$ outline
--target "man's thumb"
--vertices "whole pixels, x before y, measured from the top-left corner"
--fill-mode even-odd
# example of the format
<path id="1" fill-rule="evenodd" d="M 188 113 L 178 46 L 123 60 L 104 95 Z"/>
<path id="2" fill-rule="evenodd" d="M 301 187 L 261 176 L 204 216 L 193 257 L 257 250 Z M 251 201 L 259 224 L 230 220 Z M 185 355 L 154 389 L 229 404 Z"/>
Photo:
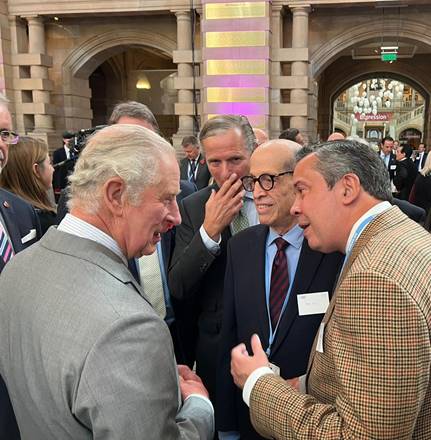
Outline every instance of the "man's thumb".
<path id="1" fill-rule="evenodd" d="M 254 355 L 260 354 L 263 350 L 261 342 L 259 337 L 257 334 L 253 334 L 251 340 L 251 346 L 253 354 Z"/>

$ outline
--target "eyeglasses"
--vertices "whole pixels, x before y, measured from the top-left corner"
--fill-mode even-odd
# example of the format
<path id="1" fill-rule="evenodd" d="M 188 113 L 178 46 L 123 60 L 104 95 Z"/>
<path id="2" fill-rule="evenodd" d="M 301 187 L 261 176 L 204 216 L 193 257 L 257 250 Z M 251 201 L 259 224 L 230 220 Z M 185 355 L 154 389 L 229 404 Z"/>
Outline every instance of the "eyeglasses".
<path id="1" fill-rule="evenodd" d="M 245 190 L 250 192 L 254 191 L 255 183 L 258 182 L 260 186 L 263 190 L 268 191 L 272 190 L 274 186 L 276 178 L 285 175 L 289 174 L 293 174 L 293 170 L 289 170 L 275 175 L 263 174 L 258 177 L 248 176 L 243 176 L 241 179 L 243 187 Z"/>
<path id="2" fill-rule="evenodd" d="M 4 143 L 13 145 L 18 143 L 19 139 L 19 135 L 16 133 L 7 129 L 0 129 L 0 138 Z"/>

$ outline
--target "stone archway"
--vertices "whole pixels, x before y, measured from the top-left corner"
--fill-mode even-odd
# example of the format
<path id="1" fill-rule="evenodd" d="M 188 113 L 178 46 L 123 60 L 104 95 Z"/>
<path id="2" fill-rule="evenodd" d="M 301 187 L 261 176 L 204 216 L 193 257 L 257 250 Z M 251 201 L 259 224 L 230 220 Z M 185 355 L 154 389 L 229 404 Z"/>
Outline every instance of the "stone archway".
<path id="1" fill-rule="evenodd" d="M 366 23 L 348 29 L 333 39 L 324 44 L 313 53 L 310 60 L 311 74 L 312 78 L 318 78 L 325 69 L 345 50 L 359 44 L 364 44 L 370 41 L 374 41 L 382 37 L 381 22 L 381 18 L 370 20 Z M 421 23 L 411 20 L 404 20 L 401 29 L 398 19 L 387 19 L 384 26 L 385 38 L 396 38 L 400 40 L 407 40 L 420 42 L 431 47 L 431 28 Z"/>
<path id="2" fill-rule="evenodd" d="M 81 128 L 87 128 L 91 126 L 92 114 L 90 103 L 91 91 L 89 87 L 89 76 L 104 62 L 119 53 L 123 52 L 129 47 L 138 47 L 154 49 L 172 58 L 177 43 L 169 37 L 137 28 L 132 28 L 127 30 L 111 31 L 93 36 L 75 47 L 64 61 L 62 67 L 63 92 L 65 113 L 65 128 L 75 131 Z"/>
<path id="3" fill-rule="evenodd" d="M 363 79 L 378 75 L 398 79 L 410 85 L 419 91 L 426 98 L 426 107 L 424 133 L 425 139 L 429 137 L 431 132 L 431 125 L 429 107 L 431 92 L 431 79 L 429 73 L 429 68 L 423 57 L 418 61 L 399 59 L 396 63 L 390 64 L 383 63 L 379 60 L 372 60 L 360 61 L 354 60 L 349 56 L 345 56 L 347 50 L 356 46 L 366 44 L 381 37 L 380 18 L 352 28 L 344 32 L 317 49 L 311 56 L 310 65 L 312 76 L 319 83 L 318 118 L 318 132 L 321 139 L 326 139 L 330 131 L 332 119 L 332 104 L 335 98 L 342 90 Z M 398 20 L 385 20 L 385 38 L 389 39 L 396 36 L 400 41 L 417 42 L 425 44 L 431 48 L 431 29 L 420 23 L 410 20 L 403 21 L 403 26 L 400 30 Z M 431 63 L 431 55 L 426 55 L 427 61 Z"/>

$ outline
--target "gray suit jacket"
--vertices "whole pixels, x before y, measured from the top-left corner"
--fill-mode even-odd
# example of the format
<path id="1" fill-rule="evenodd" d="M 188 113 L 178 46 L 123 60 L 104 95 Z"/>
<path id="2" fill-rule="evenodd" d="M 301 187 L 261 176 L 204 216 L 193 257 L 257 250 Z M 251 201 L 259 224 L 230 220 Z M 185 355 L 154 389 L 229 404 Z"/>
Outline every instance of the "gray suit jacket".
<path id="1" fill-rule="evenodd" d="M 167 326 L 156 314 L 121 259 L 106 248 L 94 242 L 52 229 L 38 243 L 15 257 L 4 270 L 0 282 L 0 374 L 5 378 L 23 439 L 40 440 L 79 439 L 211 439 L 213 434 L 213 417 L 209 404 L 196 397 L 191 397 L 180 406 L 177 372 L 170 335 Z"/>

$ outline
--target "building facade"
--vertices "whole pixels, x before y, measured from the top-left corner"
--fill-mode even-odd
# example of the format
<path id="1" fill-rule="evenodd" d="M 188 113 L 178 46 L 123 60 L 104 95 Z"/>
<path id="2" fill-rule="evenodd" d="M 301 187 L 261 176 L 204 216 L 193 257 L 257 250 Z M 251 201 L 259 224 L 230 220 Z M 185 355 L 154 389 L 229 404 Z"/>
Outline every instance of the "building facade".
<path id="1" fill-rule="evenodd" d="M 128 99 L 140 100 L 155 112 L 163 133 L 177 145 L 183 136 L 196 133 L 205 119 L 219 113 L 238 113 L 248 115 L 253 125 L 265 129 L 275 138 L 286 127 L 295 127 L 307 134 L 311 140 L 324 139 L 337 125 L 336 102 L 345 90 L 363 81 L 378 77 L 401 82 L 418 91 L 423 101 L 421 138 L 426 142 L 430 135 L 429 99 L 431 92 L 431 27 L 431 7 L 428 0 L 379 2 L 367 0 L 346 1 L 326 0 L 304 1 L 252 0 L 246 1 L 190 0 L 79 0 L 0 0 L 0 76 L 2 88 L 11 101 L 17 131 L 46 139 L 52 149 L 59 145 L 62 130 L 74 131 L 104 123 L 116 102 Z M 391 63 L 381 61 L 380 50 L 383 45 L 398 46 L 398 59 Z M 406 121 L 404 129 L 415 128 Z"/>

